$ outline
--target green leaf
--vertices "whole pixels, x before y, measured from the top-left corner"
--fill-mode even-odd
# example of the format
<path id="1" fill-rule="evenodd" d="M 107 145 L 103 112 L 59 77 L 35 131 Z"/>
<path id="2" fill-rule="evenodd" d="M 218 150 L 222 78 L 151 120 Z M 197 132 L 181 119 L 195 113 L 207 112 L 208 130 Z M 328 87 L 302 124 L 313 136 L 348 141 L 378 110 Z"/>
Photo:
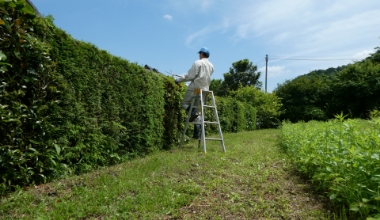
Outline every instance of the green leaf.
<path id="1" fill-rule="evenodd" d="M 353 203 L 351 204 L 350 205 L 350 209 L 351 211 L 355 211 L 355 212 L 359 211 L 359 204 L 357 203 Z"/>
<path id="2" fill-rule="evenodd" d="M 4 61 L 8 58 L 7 57 L 1 50 L 0 52 L 0 61 Z"/>
<path id="3" fill-rule="evenodd" d="M 0 25 L 5 25 L 5 23 L 1 18 L 0 21 Z"/>
<path id="4" fill-rule="evenodd" d="M 23 7 L 21 11 L 25 13 L 33 18 L 35 17 L 35 12 L 33 8 L 28 4 L 26 4 L 24 8 Z"/>
<path id="5" fill-rule="evenodd" d="M 54 144 L 54 146 L 58 155 L 60 154 L 61 150 L 61 148 L 56 144 Z"/>
<path id="6" fill-rule="evenodd" d="M 2 62 L 0 62 L 0 66 L 5 65 L 12 67 L 12 65 L 8 63 Z"/>
<path id="7" fill-rule="evenodd" d="M 25 7 L 25 2 L 21 1 L 17 1 L 16 4 L 16 9 L 19 10 Z"/>
<path id="8" fill-rule="evenodd" d="M 332 200 L 333 200 L 338 196 L 335 194 L 331 194 L 329 198 Z"/>
<path id="9" fill-rule="evenodd" d="M 7 67 L 5 66 L 1 66 L 0 68 L 0 72 L 6 72 L 7 71 Z"/>
<path id="10" fill-rule="evenodd" d="M 10 2 L 8 5 L 9 7 L 14 8 L 16 7 L 16 4 L 12 2 L 8 1 Z"/>
<path id="11" fill-rule="evenodd" d="M 34 144 L 40 144 L 40 142 L 30 139 L 29 141 Z M 31 147 L 31 149 L 32 149 L 32 148 Z"/>
<path id="12" fill-rule="evenodd" d="M 20 56 L 20 52 L 18 51 L 14 51 L 14 56 L 15 54 L 16 58 L 21 59 Z"/>

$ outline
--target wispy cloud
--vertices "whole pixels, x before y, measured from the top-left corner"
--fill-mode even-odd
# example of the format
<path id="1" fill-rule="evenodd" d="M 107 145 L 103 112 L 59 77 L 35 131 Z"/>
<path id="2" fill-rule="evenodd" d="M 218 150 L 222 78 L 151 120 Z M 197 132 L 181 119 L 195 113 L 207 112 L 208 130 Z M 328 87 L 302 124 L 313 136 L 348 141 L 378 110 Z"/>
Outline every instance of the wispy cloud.
<path id="1" fill-rule="evenodd" d="M 165 14 L 163 18 L 164 18 L 168 20 L 172 20 L 172 16 L 167 14 L 166 15 Z"/>
<path id="2" fill-rule="evenodd" d="M 212 6 L 215 1 L 216 0 L 199 0 L 200 2 L 201 8 L 203 11 L 207 10 Z"/>
<path id="3" fill-rule="evenodd" d="M 229 27 L 229 23 L 228 20 L 225 19 L 221 24 L 217 25 L 209 25 L 191 34 L 187 37 L 185 41 L 185 45 L 190 48 L 192 44 L 196 39 L 198 43 L 200 43 L 206 38 L 210 35 L 216 32 L 224 33 Z"/>
<path id="4" fill-rule="evenodd" d="M 166 0 L 170 6 L 174 8 L 179 11 L 190 13 L 195 14 L 193 13 L 203 12 L 203 13 L 207 12 L 212 9 L 213 9 L 216 4 L 216 3 L 220 4 L 220 0 L 217 2 L 217 0 L 187 0 L 189 1 L 184 0 L 178 1 L 180 0 Z"/>
<path id="5" fill-rule="evenodd" d="M 208 34 L 213 32 L 211 28 L 207 27 L 206 27 L 202 29 L 194 33 L 193 33 L 186 38 L 185 42 L 186 46 L 191 47 L 191 43 L 195 40 L 193 39 L 198 39 L 198 40 L 205 37 L 207 34 L 208 36 Z"/>
<path id="6" fill-rule="evenodd" d="M 311 0 L 295 0 L 289 1 L 285 4 L 280 0 L 270 0 L 260 4 L 252 1 L 238 0 L 237 4 L 243 6 L 232 11 L 227 15 L 232 19 L 232 24 L 236 30 L 234 35 L 236 39 L 248 39 L 258 37 L 265 37 L 269 43 L 282 45 L 286 44 L 301 49 L 317 45 L 319 49 L 340 46 L 348 43 L 355 38 L 364 38 L 370 35 L 375 37 L 379 33 L 375 26 L 380 24 L 380 15 L 379 2 L 367 0 L 368 4 L 352 0 L 339 0 L 334 2 L 323 0 L 319 1 Z M 357 13 L 359 7 L 361 12 Z"/>

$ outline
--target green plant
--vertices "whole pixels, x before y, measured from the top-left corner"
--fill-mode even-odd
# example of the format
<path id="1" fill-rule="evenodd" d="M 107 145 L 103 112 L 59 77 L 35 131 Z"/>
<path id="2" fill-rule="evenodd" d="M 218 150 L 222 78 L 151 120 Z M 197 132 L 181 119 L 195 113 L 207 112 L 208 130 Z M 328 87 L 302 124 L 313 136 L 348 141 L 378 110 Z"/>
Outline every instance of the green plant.
<path id="1" fill-rule="evenodd" d="M 378 187 L 380 183 L 380 178 L 379 174 L 380 168 L 379 152 L 380 148 L 380 121 L 345 120 L 346 116 L 342 114 L 336 115 L 336 119 L 325 123 L 321 122 L 312 121 L 308 123 L 299 123 L 295 124 L 283 123 L 282 130 L 282 145 L 287 152 L 296 164 L 299 171 L 309 176 L 320 191 L 326 192 L 332 202 L 343 209 L 349 210 L 351 216 L 365 218 L 371 216 L 377 216 L 380 212 L 380 192 Z"/>
<path id="2" fill-rule="evenodd" d="M 226 96 L 228 92 L 239 90 L 238 89 L 241 87 L 247 87 L 245 86 L 252 87 L 250 86 L 260 89 L 262 84 L 259 80 L 261 73 L 257 71 L 257 66 L 252 64 L 248 59 L 244 59 L 233 63 L 231 68 L 230 66 L 230 68 L 229 72 L 224 74 L 224 79 L 222 83 L 221 89 L 223 89 L 225 93 Z"/>
<path id="3" fill-rule="evenodd" d="M 370 117 L 373 118 L 379 118 L 380 116 L 380 111 L 376 109 L 370 112 Z"/>
<path id="4" fill-rule="evenodd" d="M 338 74 L 334 72 L 331 74 L 318 74 L 316 70 L 311 73 L 297 77 L 292 80 L 288 80 L 283 83 L 278 85 L 274 92 L 281 100 L 282 105 L 281 108 L 281 113 L 279 117 L 282 120 L 289 120 L 293 122 L 301 121 L 320 120 L 325 120 L 330 116 L 328 112 L 327 113 L 332 94 L 330 94 L 331 80 L 332 76 Z"/>
<path id="5" fill-rule="evenodd" d="M 12 67 L 12 65 L 8 63 L 4 62 L 4 60 L 5 62 L 7 58 L 5 54 L 1 51 L 0 52 L 0 71 L 3 73 L 7 71 L 7 66 L 10 67 L 8 66 Z"/>
<path id="6" fill-rule="evenodd" d="M 277 127 L 281 124 L 278 118 L 281 112 L 280 109 L 282 105 L 279 98 L 273 93 L 265 93 L 256 88 L 252 86 L 247 86 L 245 87 L 241 87 L 236 91 L 230 92 L 229 96 L 240 101 L 241 102 L 248 103 L 252 106 L 256 108 L 257 112 L 257 116 L 256 118 L 258 127 L 265 128 L 269 128 Z"/>
<path id="7" fill-rule="evenodd" d="M 2 14 L 0 22 L 0 46 L 2 50 L 0 56 L 2 62 L 6 57 L 7 63 L 2 63 L 0 74 L 1 83 L 0 92 L 0 101 L 1 105 L 0 112 L 0 181 L 1 188 L 0 193 L 9 188 L 14 188 L 20 185 L 30 184 L 43 182 L 62 172 L 65 168 L 60 164 L 61 156 L 61 148 L 53 137 L 56 130 L 54 119 L 60 100 L 61 78 L 56 72 L 56 65 L 50 57 L 51 47 L 47 42 L 38 38 L 33 28 L 40 22 L 40 18 L 35 18 L 34 11 L 26 1 L 22 0 L 0 1 L 0 10 Z M 4 64 L 8 67 L 4 69 Z"/>
<path id="8" fill-rule="evenodd" d="M 352 118 L 368 118 L 368 114 L 370 110 L 375 109 L 380 105 L 380 100 L 378 95 L 380 92 L 380 63 L 373 62 L 368 59 L 362 62 L 357 62 L 350 65 L 336 75 L 333 79 L 331 87 L 332 92 L 331 97 L 331 101 L 329 102 L 330 112 L 336 113 L 342 111 L 347 114 Z"/>

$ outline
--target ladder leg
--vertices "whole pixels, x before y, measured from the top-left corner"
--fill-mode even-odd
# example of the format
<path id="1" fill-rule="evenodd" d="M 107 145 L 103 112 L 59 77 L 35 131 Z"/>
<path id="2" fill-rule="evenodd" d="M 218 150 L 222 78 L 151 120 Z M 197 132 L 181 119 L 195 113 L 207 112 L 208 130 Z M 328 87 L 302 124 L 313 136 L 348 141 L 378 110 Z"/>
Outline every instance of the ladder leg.
<path id="1" fill-rule="evenodd" d="M 192 100 L 189 110 L 187 116 L 188 114 L 184 129 L 182 134 L 180 143 L 179 147 L 181 147 L 183 143 L 187 129 L 188 128 L 189 120 L 190 119 L 193 106 L 194 105 L 195 97 L 193 97 Z"/>
<path id="2" fill-rule="evenodd" d="M 203 143 L 203 150 L 205 154 L 206 152 L 206 146 L 205 131 L 204 126 L 205 112 L 203 96 L 203 90 L 201 90 L 200 93 L 200 98 L 201 114 L 201 131 L 202 131 L 201 135 L 201 139 Z M 207 97 L 207 93 L 205 93 L 206 95 Z"/>
<path id="3" fill-rule="evenodd" d="M 211 92 L 212 100 L 214 107 L 215 105 L 214 112 L 216 120 L 218 123 L 218 130 L 221 141 L 223 153 L 224 152 L 226 151 L 225 147 L 224 140 L 221 128 L 219 119 L 216 106 L 215 100 L 212 90 Z"/>

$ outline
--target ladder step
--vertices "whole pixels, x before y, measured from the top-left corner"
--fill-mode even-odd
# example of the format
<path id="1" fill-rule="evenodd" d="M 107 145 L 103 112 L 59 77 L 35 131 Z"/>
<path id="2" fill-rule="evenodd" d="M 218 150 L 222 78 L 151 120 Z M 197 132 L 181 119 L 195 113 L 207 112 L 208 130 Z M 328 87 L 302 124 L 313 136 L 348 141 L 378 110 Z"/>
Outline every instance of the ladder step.
<path id="1" fill-rule="evenodd" d="M 205 138 L 205 140 L 215 140 L 222 141 L 224 139 L 218 138 Z"/>
<path id="2" fill-rule="evenodd" d="M 220 124 L 218 122 L 204 121 L 205 124 Z"/>
<path id="3" fill-rule="evenodd" d="M 205 107 L 211 108 L 215 108 L 215 106 L 211 105 L 202 105 Z"/>
<path id="4" fill-rule="evenodd" d="M 218 122 L 214 122 L 204 121 L 204 124 L 213 124 L 218 125 L 219 123 Z M 197 125 L 197 124 L 201 125 L 203 123 L 199 122 L 190 122 L 188 123 L 193 124 Z"/>

